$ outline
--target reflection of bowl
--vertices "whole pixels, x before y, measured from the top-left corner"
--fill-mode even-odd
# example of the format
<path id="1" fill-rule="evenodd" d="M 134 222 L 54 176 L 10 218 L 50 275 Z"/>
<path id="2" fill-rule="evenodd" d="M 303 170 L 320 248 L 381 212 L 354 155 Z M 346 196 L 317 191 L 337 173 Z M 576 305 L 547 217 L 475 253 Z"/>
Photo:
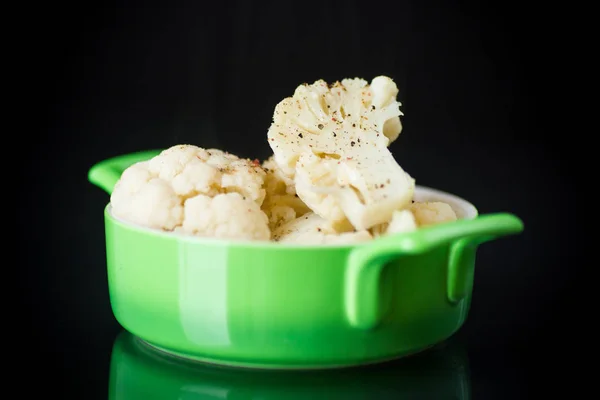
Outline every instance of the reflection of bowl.
<path id="1" fill-rule="evenodd" d="M 233 400 L 250 399 L 273 400 L 342 400 L 392 398 L 465 400 L 470 398 L 470 385 L 467 354 L 460 344 L 453 339 L 427 352 L 400 360 L 371 366 L 337 370 L 318 371 L 282 371 L 226 368 L 202 364 L 171 356 L 153 349 L 125 330 L 117 337 L 113 349 L 110 372 L 109 400 L 155 400 L 178 399 L 183 400 L 226 399 Z"/>
<path id="2" fill-rule="evenodd" d="M 420 200 L 440 200 L 451 204 L 461 219 L 408 233 L 392 235 L 356 245 L 303 246 L 268 242 L 247 242 L 207 239 L 148 229 L 118 219 L 111 215 L 109 203 L 105 209 L 105 223 L 109 289 L 112 309 L 116 318 L 125 329 L 158 348 L 183 356 L 222 364 L 268 368 L 328 368 L 373 363 L 400 357 L 423 350 L 448 338 L 460 328 L 466 319 L 471 299 L 476 249 L 479 244 L 503 236 L 520 232 L 523 227 L 519 218 L 507 213 L 480 215 L 472 204 L 456 196 L 428 188 L 418 187 L 415 196 Z M 90 170 L 90 180 L 110 192 L 124 169 L 133 163 L 154 156 L 152 152 L 122 156 L 101 162 Z"/>

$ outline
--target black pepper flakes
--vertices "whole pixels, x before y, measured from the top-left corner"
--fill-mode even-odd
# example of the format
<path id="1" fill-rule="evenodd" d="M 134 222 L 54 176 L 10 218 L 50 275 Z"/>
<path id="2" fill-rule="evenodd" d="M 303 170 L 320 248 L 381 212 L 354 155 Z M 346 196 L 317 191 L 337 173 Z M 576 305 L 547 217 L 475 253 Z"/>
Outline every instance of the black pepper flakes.
<path id="1" fill-rule="evenodd" d="M 353 141 L 351 141 L 350 144 L 353 148 L 354 147 L 356 143 Z"/>
<path id="2" fill-rule="evenodd" d="M 324 126 L 323 124 L 318 124 L 317 128 L 321 130 L 325 127 Z"/>
<path id="3" fill-rule="evenodd" d="M 334 131 L 333 133 L 333 137 L 337 137 L 337 135 Z"/>
<path id="4" fill-rule="evenodd" d="M 375 105 L 372 105 L 372 110 L 375 110 L 376 109 Z"/>
<path id="5" fill-rule="evenodd" d="M 303 137 L 302 133 L 299 133 L 298 136 L 299 138 L 303 138 Z"/>
<path id="6" fill-rule="evenodd" d="M 356 127 L 356 124 L 354 123 L 353 122 L 352 127 Z"/>

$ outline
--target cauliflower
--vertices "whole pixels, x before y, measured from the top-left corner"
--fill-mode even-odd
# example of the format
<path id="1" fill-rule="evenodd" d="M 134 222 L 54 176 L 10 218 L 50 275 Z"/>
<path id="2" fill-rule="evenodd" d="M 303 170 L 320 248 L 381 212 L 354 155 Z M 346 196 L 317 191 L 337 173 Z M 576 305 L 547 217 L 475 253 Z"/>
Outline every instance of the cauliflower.
<path id="1" fill-rule="evenodd" d="M 407 209 L 399 210 L 393 212 L 391 221 L 389 222 L 374 226 L 371 230 L 372 235 L 375 237 L 404 232 L 410 232 L 417 229 L 417 223 L 413 213 Z"/>
<path id="2" fill-rule="evenodd" d="M 131 166 L 124 171 L 114 188 L 110 199 L 113 215 L 140 225 L 167 230 L 172 230 L 182 222 L 183 216 L 183 206 L 182 201 L 169 182 L 155 177 L 148 169 L 148 162 L 141 162 Z"/>
<path id="3" fill-rule="evenodd" d="M 268 194 L 279 195 L 289 194 L 290 195 L 296 195 L 294 180 L 285 175 L 274 160 L 274 156 L 271 156 L 263 162 L 262 167 L 266 174 L 265 181 L 265 189 Z"/>
<path id="4" fill-rule="evenodd" d="M 232 154 L 216 149 L 205 149 L 191 145 L 175 145 L 148 161 L 148 169 L 150 173 L 159 178 L 171 183 L 173 188 L 179 196 L 186 198 L 198 194 L 213 196 L 219 193 L 237 192 L 261 205 L 265 197 L 264 183 L 266 174 L 258 162 L 240 158 Z"/>
<path id="5" fill-rule="evenodd" d="M 274 230 L 278 227 L 310 211 L 306 205 L 296 194 L 294 182 L 283 174 L 271 156 L 270 158 L 263 162 L 262 166 L 266 173 L 265 183 L 266 195 L 265 199 L 262 205 L 262 209 L 268 217 L 270 230 Z"/>
<path id="6" fill-rule="evenodd" d="M 361 78 L 345 79 L 330 85 L 322 80 L 298 86 L 291 97 L 283 99 L 276 107 L 267 135 L 273 155 L 262 163 L 245 159 L 218 149 L 205 149 L 187 144 L 173 146 L 150 160 L 136 163 L 125 170 L 110 195 L 113 216 L 147 227 L 197 236 L 228 239 L 271 240 L 282 243 L 319 244 L 351 244 L 367 241 L 379 236 L 412 231 L 421 227 L 457 220 L 457 216 L 449 204 L 433 201 L 414 203 L 415 180 L 400 167 L 387 147 L 400 136 L 402 129 L 400 104 L 397 100 L 398 88 L 391 78 L 379 75 L 369 83 Z"/>
<path id="7" fill-rule="evenodd" d="M 111 195 L 112 214 L 118 217 L 148 227 L 170 231 L 180 231 L 202 236 L 213 236 L 244 239 L 269 239 L 270 235 L 267 218 L 260 208 L 266 195 L 264 185 L 266 174 L 258 163 L 215 149 L 205 149 L 191 145 L 177 145 L 165 150 L 152 159 L 134 164 L 125 170 L 116 184 Z M 228 220 L 223 218 L 224 213 L 234 217 Z"/>
<path id="8" fill-rule="evenodd" d="M 176 230 L 189 234 L 232 239 L 241 238 L 253 240 L 269 240 L 271 235 L 267 217 L 261 210 L 257 203 L 246 199 L 240 193 L 232 192 L 214 196 L 198 195 L 185 201 L 184 208 L 184 216 L 182 226 Z"/>
<path id="9" fill-rule="evenodd" d="M 413 214 L 410 210 L 399 210 L 393 212 L 392 218 L 386 230 L 386 234 L 391 234 L 403 232 L 408 232 L 413 231 L 417 229 L 417 224 L 415 218 Z"/>
<path id="10" fill-rule="evenodd" d="M 449 204 L 442 202 L 414 202 L 409 208 L 414 216 L 418 226 L 421 227 L 433 225 L 457 220 L 457 215 Z"/>
<path id="11" fill-rule="evenodd" d="M 371 234 L 365 230 L 354 232 L 350 232 L 338 233 L 330 226 L 328 222 L 318 215 L 312 212 L 310 212 L 300 217 L 290 221 L 276 229 L 273 233 L 273 240 L 282 243 L 317 244 L 346 244 L 364 242 L 372 239 Z"/>
<path id="12" fill-rule="evenodd" d="M 322 80 L 296 87 L 293 97 L 284 99 L 276 106 L 272 123 L 268 131 L 269 144 L 274 153 L 274 159 L 283 174 L 289 179 L 294 179 L 296 193 L 312 211 L 331 223 L 337 230 L 347 230 L 350 226 L 360 231 L 391 220 L 393 212 L 408 205 L 412 199 L 415 182 L 398 164 L 387 147 L 401 132 L 399 104 L 395 99 L 398 89 L 390 78 L 381 76 L 374 78 L 370 85 L 362 79 L 345 79 L 330 86 Z"/>
<path id="13" fill-rule="evenodd" d="M 458 219 L 456 214 L 449 204 L 442 202 L 414 202 L 406 209 L 394 211 L 391 221 L 375 226 L 370 230 L 373 236 L 377 237 L 396 233 L 413 231 L 420 227 L 424 227 L 457 220 Z"/>

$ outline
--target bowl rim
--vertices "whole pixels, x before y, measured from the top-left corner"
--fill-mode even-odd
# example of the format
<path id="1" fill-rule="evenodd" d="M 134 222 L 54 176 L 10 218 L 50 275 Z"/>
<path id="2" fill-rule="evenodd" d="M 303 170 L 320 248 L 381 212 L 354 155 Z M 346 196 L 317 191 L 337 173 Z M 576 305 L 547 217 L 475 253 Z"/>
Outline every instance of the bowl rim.
<path id="1" fill-rule="evenodd" d="M 355 243 L 308 244 L 296 243 L 282 243 L 270 241 L 247 240 L 241 239 L 227 239 L 197 236 L 171 231 L 166 231 L 156 228 L 151 228 L 114 216 L 111 211 L 111 206 L 110 202 L 106 205 L 104 214 L 106 220 L 105 225 L 109 221 L 117 225 L 130 231 L 134 231 L 141 234 L 163 238 L 166 240 L 174 240 L 179 242 L 192 244 L 229 247 L 229 246 L 271 249 L 285 249 L 289 248 L 304 249 L 328 249 L 353 248 L 370 244 L 377 241 L 382 238 L 376 238 L 367 241 Z M 419 185 L 415 185 L 415 190 L 414 199 L 420 202 L 431 201 L 440 201 L 448 203 L 456 213 L 459 220 L 463 219 L 467 220 L 476 218 L 479 214 L 477 208 L 470 202 L 454 194 L 430 187 Z"/>

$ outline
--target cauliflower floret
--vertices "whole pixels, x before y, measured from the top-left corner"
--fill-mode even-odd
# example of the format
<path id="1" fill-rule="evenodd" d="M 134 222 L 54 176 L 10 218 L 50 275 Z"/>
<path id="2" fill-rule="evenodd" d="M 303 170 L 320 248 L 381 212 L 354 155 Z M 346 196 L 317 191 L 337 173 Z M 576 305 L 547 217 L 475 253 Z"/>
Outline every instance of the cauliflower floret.
<path id="1" fill-rule="evenodd" d="M 322 217 L 327 219 L 335 229 L 341 232 L 346 231 L 353 230 L 354 228 L 347 217 L 340 200 L 340 196 L 330 195 L 331 189 L 338 187 L 337 173 L 339 164 L 337 159 L 329 156 L 323 156 L 319 157 L 308 151 L 300 156 L 297 163 L 298 168 L 295 179 L 297 189 L 299 193 L 299 197 L 307 204 L 309 204 L 311 209 Z"/>
<path id="2" fill-rule="evenodd" d="M 390 221 L 393 212 L 408 205 L 412 199 L 415 182 L 398 164 L 387 147 L 401 132 L 399 103 L 395 99 L 397 87 L 390 78 L 381 76 L 374 79 L 369 86 L 363 79 L 345 79 L 330 86 L 322 80 L 299 86 L 292 97 L 284 99 L 276 106 L 273 121 L 268 132 L 269 143 L 274 153 L 274 159 L 281 170 L 289 179 L 294 179 L 296 192 L 309 208 L 337 227 L 347 227 L 350 223 L 356 230 L 363 230 Z"/>
<path id="3" fill-rule="evenodd" d="M 391 234 L 403 232 L 409 232 L 413 231 L 417 229 L 417 224 L 415 218 L 413 214 L 410 210 L 398 210 L 393 213 L 392 219 L 389 224 L 386 231 L 387 234 Z"/>
<path id="4" fill-rule="evenodd" d="M 448 222 L 454 221 L 458 219 L 456 214 L 449 204 L 441 202 L 414 202 L 406 209 L 394 211 L 392 218 L 390 222 L 377 225 L 370 229 L 371 234 L 375 237 L 403 232 L 410 232 L 422 227 Z"/>
<path id="5" fill-rule="evenodd" d="M 372 105 L 379 109 L 386 107 L 397 102 L 398 107 L 402 104 L 395 99 L 399 91 L 396 84 L 390 79 L 386 77 L 381 76 L 373 79 L 370 85 L 370 89 L 372 93 Z M 385 121 L 383 128 L 383 133 L 389 140 L 390 144 L 396 140 L 402 131 L 402 126 L 400 118 L 402 114 L 399 110 L 399 115 L 393 117 Z"/>
<path id="6" fill-rule="evenodd" d="M 265 186 L 266 192 L 266 196 L 262 205 L 262 209 L 269 219 L 269 226 L 272 231 L 282 225 L 311 211 L 306 205 L 296 194 L 293 180 L 285 176 L 274 161 L 272 156 L 264 162 L 262 166 L 266 173 Z"/>
<path id="7" fill-rule="evenodd" d="M 265 181 L 265 187 L 267 194 L 274 195 L 285 195 L 283 194 L 296 195 L 294 180 L 290 178 L 282 171 L 274 160 L 274 156 L 271 156 L 263 162 L 262 167 L 266 174 Z"/>
<path id="8" fill-rule="evenodd" d="M 198 194 L 213 196 L 219 193 L 228 192 L 237 192 L 261 205 L 265 196 L 264 186 L 266 174 L 258 162 L 240 158 L 232 154 L 216 149 L 205 149 L 191 145 L 176 145 L 164 151 L 149 161 L 148 168 L 150 172 L 158 177 L 171 183 L 177 194 L 186 198 Z"/>
<path id="9" fill-rule="evenodd" d="M 111 197 L 112 213 L 117 217 L 125 219 L 137 224 L 159 229 L 172 230 L 182 222 L 183 216 L 182 200 L 167 181 L 156 177 L 148 171 L 148 162 L 140 162 L 126 169 L 114 187 Z"/>
<path id="10" fill-rule="evenodd" d="M 198 195 L 186 200 L 184 204 L 184 212 L 183 225 L 176 230 L 189 234 L 210 237 L 229 239 L 269 240 L 271 235 L 267 217 L 256 202 L 245 199 L 241 194 L 233 192 L 224 194 L 219 194 L 213 197 L 202 195 Z"/>
<path id="11" fill-rule="evenodd" d="M 410 232 L 417 229 L 417 223 L 413 214 L 410 210 L 406 209 L 394 211 L 390 222 L 374 226 L 371 230 L 372 235 L 375 237 L 403 232 Z"/>
<path id="12" fill-rule="evenodd" d="M 432 202 L 413 202 L 409 208 L 414 215 L 417 225 L 421 227 L 433 225 L 457 220 L 457 216 L 455 212 L 449 204 L 442 202 Z"/>
<path id="13" fill-rule="evenodd" d="M 309 212 L 302 216 L 286 223 L 278 228 L 273 233 L 273 240 L 282 243 L 321 244 L 346 244 L 364 242 L 372 239 L 371 234 L 365 230 L 354 232 L 349 232 L 339 233 L 334 230 L 327 221 L 313 212 Z"/>
<path id="14" fill-rule="evenodd" d="M 277 227 L 305 214 L 310 211 L 310 210 L 302 200 L 295 195 L 270 195 L 268 193 L 262 206 L 262 210 L 267 216 L 269 220 L 269 225 L 272 231 L 277 228 Z"/>
<path id="15" fill-rule="evenodd" d="M 195 200 L 188 205 L 189 200 L 197 197 L 210 199 L 221 194 L 236 194 L 229 203 L 234 202 L 244 210 L 251 209 L 267 218 L 260 209 L 265 197 L 264 183 L 266 174 L 258 162 L 254 162 L 216 149 L 205 149 L 191 145 L 177 145 L 165 150 L 155 157 L 147 161 L 136 163 L 125 170 L 115 186 L 111 196 L 112 213 L 118 217 L 141 225 L 168 231 L 177 230 L 202 235 L 210 230 L 201 223 L 207 218 L 214 218 L 208 215 L 214 211 L 214 207 L 207 207 L 205 214 L 191 211 L 200 200 Z M 230 223 L 239 225 L 238 231 L 230 227 L 214 227 L 214 231 L 221 235 L 221 230 L 232 233 L 237 232 L 238 238 L 264 237 L 264 226 L 259 223 L 260 217 Z M 258 225 L 250 229 L 248 221 L 255 221 Z M 234 215 L 234 211 L 229 210 L 230 215 Z M 214 216 L 215 221 L 219 221 L 219 217 Z M 187 228 L 196 226 L 205 228 Z M 243 203 L 238 201 L 237 195 Z"/>

